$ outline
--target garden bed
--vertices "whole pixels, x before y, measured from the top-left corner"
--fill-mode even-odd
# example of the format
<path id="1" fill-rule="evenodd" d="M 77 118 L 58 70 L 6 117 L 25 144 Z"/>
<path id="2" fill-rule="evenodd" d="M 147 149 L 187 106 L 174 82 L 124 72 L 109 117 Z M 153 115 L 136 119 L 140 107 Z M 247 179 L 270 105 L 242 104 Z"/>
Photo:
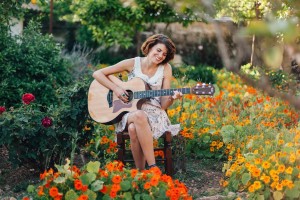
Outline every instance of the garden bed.
<path id="1" fill-rule="evenodd" d="M 221 167 L 222 169 L 222 163 L 218 162 L 215 162 L 215 160 L 202 160 L 188 160 L 186 172 L 179 171 L 175 174 L 174 178 L 180 179 L 189 188 L 189 192 L 195 199 L 199 198 L 203 196 L 213 196 L 221 193 L 222 189 L 220 188 L 219 181 L 222 176 Z M 0 197 L 4 199 L 6 198 L 13 197 L 17 198 L 22 196 L 22 194 L 26 189 L 29 184 L 37 183 L 39 180 L 39 176 L 40 172 L 36 169 L 29 169 L 24 166 L 17 168 L 13 168 L 11 164 L 7 161 L 8 153 L 5 148 L 1 148 L 0 153 Z M 76 157 L 76 161 L 80 166 L 80 156 Z"/>

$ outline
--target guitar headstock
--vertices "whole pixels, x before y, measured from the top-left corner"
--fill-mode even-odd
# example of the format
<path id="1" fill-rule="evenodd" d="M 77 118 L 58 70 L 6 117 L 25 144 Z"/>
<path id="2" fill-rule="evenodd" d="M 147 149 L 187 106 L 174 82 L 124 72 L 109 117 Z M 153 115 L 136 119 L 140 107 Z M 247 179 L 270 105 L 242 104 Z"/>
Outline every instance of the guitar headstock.
<path id="1" fill-rule="evenodd" d="M 211 84 L 201 83 L 203 84 L 197 83 L 196 86 L 192 87 L 191 89 L 191 93 L 197 95 L 208 95 L 212 96 L 215 92 L 215 89 L 213 85 Z"/>

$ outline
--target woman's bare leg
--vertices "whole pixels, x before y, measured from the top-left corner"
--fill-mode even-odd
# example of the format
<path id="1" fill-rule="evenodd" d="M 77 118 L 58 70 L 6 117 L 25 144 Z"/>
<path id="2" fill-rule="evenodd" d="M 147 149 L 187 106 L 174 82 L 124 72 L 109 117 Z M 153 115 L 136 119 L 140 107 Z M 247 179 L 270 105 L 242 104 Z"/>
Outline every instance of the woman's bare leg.
<path id="1" fill-rule="evenodd" d="M 132 112 L 128 117 L 128 119 L 127 123 L 129 124 L 133 123 L 135 127 L 137 138 L 139 142 L 141 148 L 143 152 L 145 158 L 149 166 L 155 164 L 154 150 L 153 147 L 153 138 L 150 126 L 148 120 L 148 118 L 145 112 L 141 110 L 137 110 L 139 111 Z"/>
<path id="2" fill-rule="evenodd" d="M 132 153 L 135 163 L 136 168 L 142 170 L 145 168 L 145 158 L 141 147 L 139 141 L 137 137 L 136 129 L 134 123 L 130 123 L 128 127 L 128 131 L 130 138 L 131 149 Z"/>

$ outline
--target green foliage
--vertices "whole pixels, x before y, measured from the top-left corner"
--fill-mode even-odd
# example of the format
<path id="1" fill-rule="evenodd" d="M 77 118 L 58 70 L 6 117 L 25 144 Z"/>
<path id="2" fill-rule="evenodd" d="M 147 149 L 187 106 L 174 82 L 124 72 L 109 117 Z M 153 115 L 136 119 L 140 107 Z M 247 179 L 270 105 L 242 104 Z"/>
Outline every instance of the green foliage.
<path id="1" fill-rule="evenodd" d="M 188 66 L 173 68 L 173 73 L 175 77 L 185 77 L 186 81 L 192 80 L 197 81 L 204 83 L 215 83 L 216 81 L 214 73 L 214 68 L 207 66 L 200 66 L 202 65 L 196 66 L 198 67 L 188 65 Z"/>
<path id="2" fill-rule="evenodd" d="M 169 23 L 178 22 L 187 25 L 197 19 L 189 9 L 185 9 L 181 14 L 177 13 L 172 6 L 163 0 L 145 0 L 147 1 L 137 0 L 129 2 L 117 0 L 102 0 L 74 1 L 70 0 L 66 1 L 59 0 L 54 2 L 56 9 L 55 13 L 58 17 L 58 20 L 62 20 L 74 23 L 79 22 L 81 25 L 78 30 L 77 35 L 77 40 L 82 43 L 86 43 L 94 47 L 97 45 L 102 45 L 107 47 L 116 46 L 116 45 L 127 49 L 133 45 L 134 38 L 138 32 L 145 30 L 154 23 L 161 22 Z M 43 3 L 43 10 L 49 11 L 47 3 Z"/>
<path id="3" fill-rule="evenodd" d="M 31 1 L 29 0 L 6 0 L 0 2 L 0 24 L 6 24 L 8 23 L 10 18 L 13 17 L 18 18 L 22 17 L 24 13 L 24 9 L 21 7 L 23 3 L 28 3 Z"/>
<path id="4" fill-rule="evenodd" d="M 289 74 L 290 73 L 285 72 L 282 70 L 268 70 L 265 68 L 257 67 L 249 65 L 251 64 L 247 64 L 242 66 L 241 67 L 241 72 L 245 75 L 255 80 L 259 80 L 263 76 L 267 77 L 273 87 L 278 89 L 283 90 L 287 88 L 289 84 L 293 84 L 296 82 L 296 78 Z"/>
<path id="5" fill-rule="evenodd" d="M 70 83 L 70 76 L 68 70 L 68 64 L 60 57 L 61 47 L 53 41 L 52 37 L 46 35 L 42 35 L 39 30 L 40 27 L 35 22 L 30 22 L 21 36 L 11 37 L 6 29 L 0 29 L 0 69 L 1 89 L 0 94 L 1 104 L 10 107 L 20 103 L 20 97 L 25 93 L 33 93 L 41 105 L 48 105 L 56 102 L 57 98 L 55 94 L 55 90 Z"/>

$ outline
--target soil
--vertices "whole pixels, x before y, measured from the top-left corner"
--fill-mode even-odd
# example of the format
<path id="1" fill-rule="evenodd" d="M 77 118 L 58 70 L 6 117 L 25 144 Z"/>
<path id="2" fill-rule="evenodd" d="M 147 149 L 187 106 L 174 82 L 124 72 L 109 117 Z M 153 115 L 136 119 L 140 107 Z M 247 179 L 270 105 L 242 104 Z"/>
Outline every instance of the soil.
<path id="1" fill-rule="evenodd" d="M 173 178 L 178 179 L 185 184 L 188 188 L 190 193 L 193 197 L 193 199 L 201 200 L 208 199 L 223 199 L 218 195 L 222 193 L 222 189 L 219 184 L 219 181 L 223 175 L 221 171 L 222 163 L 214 160 L 207 160 L 203 159 L 201 160 L 195 159 L 187 162 L 185 171 L 177 171 Z M 29 184 L 38 183 L 40 171 L 36 169 L 31 169 L 25 166 L 15 168 L 7 161 L 8 155 L 7 151 L 3 148 L 0 148 L 0 199 L 5 200 L 22 199 L 22 194 L 26 189 Z"/>

